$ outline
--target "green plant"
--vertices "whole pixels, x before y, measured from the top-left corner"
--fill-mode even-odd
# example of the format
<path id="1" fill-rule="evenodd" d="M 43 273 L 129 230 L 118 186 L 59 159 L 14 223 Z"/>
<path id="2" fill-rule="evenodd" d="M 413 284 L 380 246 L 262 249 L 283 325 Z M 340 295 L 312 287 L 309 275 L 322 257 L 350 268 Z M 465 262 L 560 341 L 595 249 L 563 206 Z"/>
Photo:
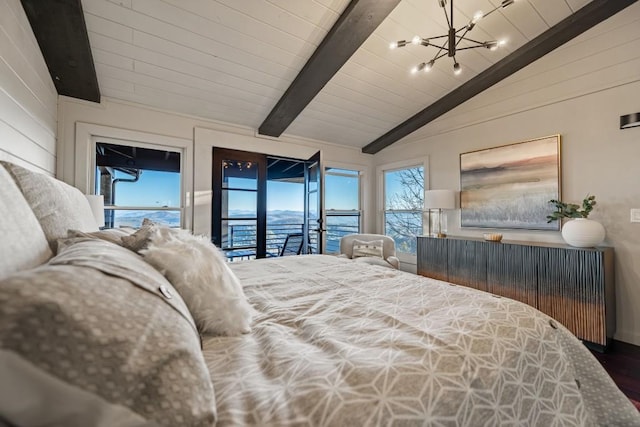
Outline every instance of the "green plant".
<path id="1" fill-rule="evenodd" d="M 548 219 L 547 223 L 564 218 L 587 218 L 595 205 L 596 205 L 595 196 L 591 195 L 587 195 L 584 199 L 581 206 L 576 204 L 567 203 L 556 200 L 551 200 L 548 202 L 554 204 L 556 210 L 546 217 Z"/>

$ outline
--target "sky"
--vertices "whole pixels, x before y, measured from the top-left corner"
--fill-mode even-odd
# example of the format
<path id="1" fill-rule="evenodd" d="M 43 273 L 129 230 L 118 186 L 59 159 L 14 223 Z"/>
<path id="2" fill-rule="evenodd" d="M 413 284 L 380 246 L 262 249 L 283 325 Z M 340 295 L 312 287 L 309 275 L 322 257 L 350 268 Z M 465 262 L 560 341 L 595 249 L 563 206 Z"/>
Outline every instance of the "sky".
<path id="1" fill-rule="evenodd" d="M 124 182 L 120 182 L 116 184 L 116 204 L 120 206 L 161 207 L 165 206 L 172 207 L 180 207 L 180 182 L 178 173 L 145 170 L 141 175 L 139 181 L 134 183 Z M 132 179 L 130 175 L 117 172 L 115 178 Z"/>
<path id="2" fill-rule="evenodd" d="M 400 169 L 395 171 L 390 171 L 385 173 L 385 178 L 384 183 L 386 195 L 389 198 L 397 194 L 402 194 L 403 190 L 403 186 L 401 182 L 400 176 L 402 172 Z"/>
<path id="3" fill-rule="evenodd" d="M 118 206 L 180 207 L 180 188 L 179 173 L 161 172 L 145 170 L 141 175 L 139 181 L 134 183 L 120 182 L 116 185 L 116 201 Z M 325 175 L 325 209 L 358 209 L 357 178 L 338 177 Z M 269 181 L 268 188 L 267 211 L 280 210 L 303 211 L 304 207 L 303 185 L 299 183 L 292 183 Z M 247 192 L 236 192 L 233 196 L 234 206 L 230 206 L 231 209 L 246 210 L 255 209 L 255 193 Z M 120 174 L 115 177 L 129 179 L 130 175 Z"/>

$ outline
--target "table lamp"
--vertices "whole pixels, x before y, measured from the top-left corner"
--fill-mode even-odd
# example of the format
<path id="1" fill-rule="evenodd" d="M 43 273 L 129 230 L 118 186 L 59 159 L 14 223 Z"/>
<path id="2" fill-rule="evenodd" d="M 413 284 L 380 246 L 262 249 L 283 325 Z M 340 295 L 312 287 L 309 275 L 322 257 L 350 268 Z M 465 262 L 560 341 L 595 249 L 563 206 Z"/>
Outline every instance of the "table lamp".
<path id="1" fill-rule="evenodd" d="M 447 236 L 442 229 L 442 209 L 455 209 L 456 205 L 455 200 L 456 191 L 452 190 L 426 190 L 424 198 L 424 208 L 429 210 L 434 209 L 438 210 L 438 226 L 437 233 L 435 233 L 435 237 L 443 238 Z"/>

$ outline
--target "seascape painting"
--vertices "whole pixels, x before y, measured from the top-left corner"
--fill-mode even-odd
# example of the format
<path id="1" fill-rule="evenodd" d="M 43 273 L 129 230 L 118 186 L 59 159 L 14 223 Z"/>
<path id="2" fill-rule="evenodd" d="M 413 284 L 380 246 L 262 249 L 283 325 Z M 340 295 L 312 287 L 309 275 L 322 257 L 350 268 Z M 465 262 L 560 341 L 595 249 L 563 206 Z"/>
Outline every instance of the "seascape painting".
<path id="1" fill-rule="evenodd" d="M 461 227 L 472 227 L 547 230 L 559 230 L 559 221 L 548 223 L 546 217 L 554 208 L 547 202 L 552 199 L 560 199 L 560 134 L 524 142 L 467 153 L 460 154 L 461 204 Z"/>

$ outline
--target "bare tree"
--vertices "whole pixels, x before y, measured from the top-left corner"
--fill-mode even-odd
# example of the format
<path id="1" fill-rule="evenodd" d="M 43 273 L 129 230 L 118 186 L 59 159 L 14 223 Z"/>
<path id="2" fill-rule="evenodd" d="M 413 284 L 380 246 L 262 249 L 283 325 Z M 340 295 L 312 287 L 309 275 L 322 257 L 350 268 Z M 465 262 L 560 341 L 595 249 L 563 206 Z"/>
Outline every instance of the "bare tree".
<path id="1" fill-rule="evenodd" d="M 387 201 L 386 227 L 387 233 L 393 236 L 400 252 L 415 252 L 416 244 L 415 236 L 422 234 L 422 215 L 424 192 L 424 176 L 423 167 L 398 170 L 396 173 L 401 185 L 401 191 L 392 195 Z"/>

